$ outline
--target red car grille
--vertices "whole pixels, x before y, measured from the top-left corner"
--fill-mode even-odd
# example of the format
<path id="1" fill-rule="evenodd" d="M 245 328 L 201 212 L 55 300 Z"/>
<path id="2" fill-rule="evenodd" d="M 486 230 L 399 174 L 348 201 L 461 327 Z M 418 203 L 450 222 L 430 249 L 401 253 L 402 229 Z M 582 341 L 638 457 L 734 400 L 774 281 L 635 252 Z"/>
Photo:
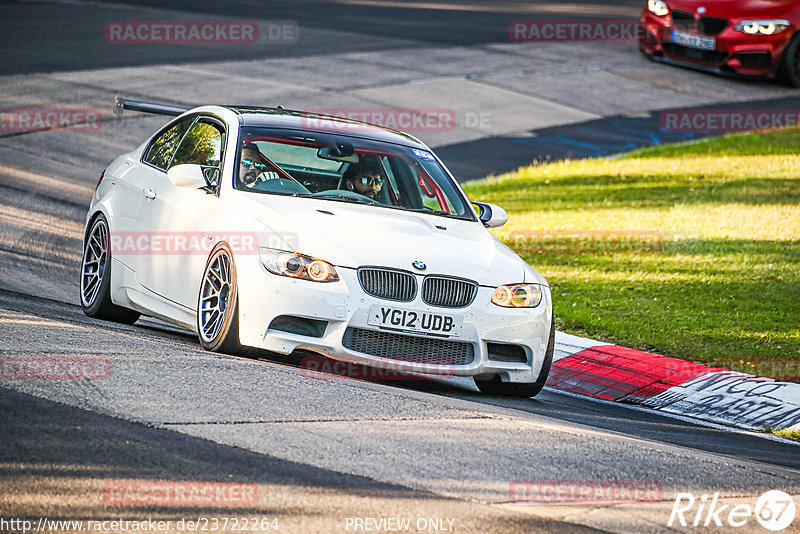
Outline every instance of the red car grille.
<path id="1" fill-rule="evenodd" d="M 676 30 L 688 32 L 695 31 L 700 34 L 714 36 L 722 33 L 729 24 L 728 20 L 722 18 L 707 16 L 696 18 L 692 13 L 680 10 L 672 10 L 673 25 Z"/>
<path id="2" fill-rule="evenodd" d="M 664 43 L 664 49 L 667 54 L 683 59 L 714 65 L 718 65 L 722 64 L 727 54 L 721 52 L 701 50 L 686 47 L 672 43 Z"/>

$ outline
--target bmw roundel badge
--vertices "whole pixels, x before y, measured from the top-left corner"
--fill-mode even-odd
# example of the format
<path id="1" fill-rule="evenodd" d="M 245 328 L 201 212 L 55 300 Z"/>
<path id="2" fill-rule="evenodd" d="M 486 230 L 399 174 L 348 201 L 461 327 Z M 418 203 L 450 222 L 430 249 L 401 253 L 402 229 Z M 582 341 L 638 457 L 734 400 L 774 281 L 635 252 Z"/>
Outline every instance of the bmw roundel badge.
<path id="1" fill-rule="evenodd" d="M 426 269 L 426 264 L 418 260 L 412 263 L 412 266 L 416 269 L 422 271 Z"/>

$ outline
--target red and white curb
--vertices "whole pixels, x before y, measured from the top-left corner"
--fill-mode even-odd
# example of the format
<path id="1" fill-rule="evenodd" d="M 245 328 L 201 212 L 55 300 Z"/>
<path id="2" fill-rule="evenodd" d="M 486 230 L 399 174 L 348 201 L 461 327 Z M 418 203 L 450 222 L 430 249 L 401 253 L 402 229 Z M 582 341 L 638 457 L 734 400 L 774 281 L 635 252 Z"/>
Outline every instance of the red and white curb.
<path id="1" fill-rule="evenodd" d="M 800 428 L 800 385 L 708 366 L 557 332 L 553 365 L 546 385 L 606 400 L 643 406 L 672 414 L 755 430 L 765 427 L 788 428 Z"/>

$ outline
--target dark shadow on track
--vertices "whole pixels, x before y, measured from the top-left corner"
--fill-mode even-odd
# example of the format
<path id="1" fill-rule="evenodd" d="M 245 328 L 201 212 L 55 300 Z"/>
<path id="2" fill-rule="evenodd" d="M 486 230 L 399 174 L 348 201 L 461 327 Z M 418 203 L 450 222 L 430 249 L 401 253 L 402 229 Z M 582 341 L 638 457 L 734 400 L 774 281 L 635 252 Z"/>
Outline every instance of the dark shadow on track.
<path id="1" fill-rule="evenodd" d="M 0 428 L 4 428 L 3 445 L 0 449 L 0 477 L 5 515 L 34 520 L 38 517 L 100 521 L 109 520 L 194 520 L 198 517 L 239 517 L 278 518 L 278 524 L 285 529 L 295 516 L 318 518 L 334 526 L 340 513 L 367 507 L 386 511 L 413 501 L 415 508 L 429 514 L 434 509 L 457 511 L 465 522 L 484 524 L 487 531 L 520 532 L 602 532 L 591 528 L 507 510 L 485 509 L 472 515 L 476 505 L 440 495 L 308 465 L 213 442 L 166 429 L 158 429 L 0 388 Z M 44 498 L 56 500 L 45 504 Z"/>

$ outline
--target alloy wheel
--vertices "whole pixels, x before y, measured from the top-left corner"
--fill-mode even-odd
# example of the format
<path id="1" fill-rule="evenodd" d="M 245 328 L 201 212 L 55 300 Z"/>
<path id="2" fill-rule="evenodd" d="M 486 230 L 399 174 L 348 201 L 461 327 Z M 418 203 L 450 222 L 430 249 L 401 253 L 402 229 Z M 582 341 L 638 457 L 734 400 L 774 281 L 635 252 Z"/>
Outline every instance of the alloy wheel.
<path id="1" fill-rule="evenodd" d="M 82 263 L 81 278 L 81 296 L 83 305 L 89 307 L 94 303 L 100 290 L 107 267 L 108 250 L 108 228 L 105 220 L 98 220 L 94 225 L 87 239 Z"/>
<path id="2" fill-rule="evenodd" d="M 230 258 L 225 252 L 221 252 L 210 262 L 205 274 L 201 291 L 200 312 L 200 334 L 205 342 L 211 342 L 216 338 L 222 328 L 228 312 L 232 288 L 231 283 L 231 265 Z"/>

